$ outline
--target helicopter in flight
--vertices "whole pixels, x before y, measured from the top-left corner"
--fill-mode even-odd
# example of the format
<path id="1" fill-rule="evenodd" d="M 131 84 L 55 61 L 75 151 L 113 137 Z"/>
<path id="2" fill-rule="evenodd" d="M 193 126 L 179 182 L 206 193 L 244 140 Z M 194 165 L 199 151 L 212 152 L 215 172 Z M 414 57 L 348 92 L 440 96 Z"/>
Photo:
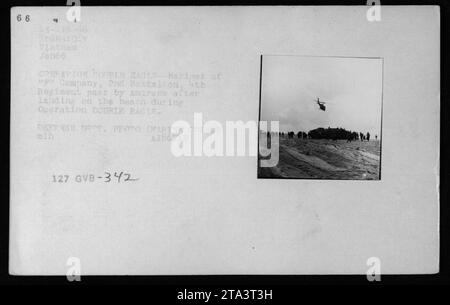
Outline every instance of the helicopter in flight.
<path id="1" fill-rule="evenodd" d="M 326 104 L 325 102 L 321 102 L 319 98 L 316 99 L 318 100 L 315 100 L 319 106 L 319 109 L 323 111 L 326 111 L 326 107 L 325 104 Z"/>
<path id="2" fill-rule="evenodd" d="M 325 104 L 335 104 L 333 103 L 320 101 L 320 100 L 318 97 L 315 101 L 318 105 L 320 110 L 325 111 L 326 111 L 326 107 Z"/>

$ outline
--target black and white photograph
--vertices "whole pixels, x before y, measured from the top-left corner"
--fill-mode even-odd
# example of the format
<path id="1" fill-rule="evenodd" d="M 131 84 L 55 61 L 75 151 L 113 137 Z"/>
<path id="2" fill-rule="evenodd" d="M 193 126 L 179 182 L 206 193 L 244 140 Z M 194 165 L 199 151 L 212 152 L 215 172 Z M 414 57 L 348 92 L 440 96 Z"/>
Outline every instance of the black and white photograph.
<path id="1" fill-rule="evenodd" d="M 399 6 L 375 3 L 319 5 L 311 1 L 303 5 L 203 4 L 150 5 L 120 1 L 62 1 L 52 5 L 35 0 L 12 4 L 2 11 L 9 62 L 4 68 L 5 136 L 3 140 L 7 170 L 3 191 L 9 202 L 2 205 L 0 252 L 5 283 L 51 282 L 74 286 L 96 283 L 135 283 L 153 285 L 167 300 L 197 304 L 234 302 L 269 303 L 283 296 L 276 284 L 342 283 L 349 279 L 365 284 L 388 283 L 396 276 L 430 282 L 449 265 L 444 238 L 450 235 L 442 202 L 448 199 L 440 174 L 449 172 L 442 164 L 441 124 L 449 121 L 440 113 L 449 93 L 440 87 L 449 74 L 441 70 L 441 37 L 450 37 L 448 30 L 441 25 L 444 8 L 436 4 Z M 173 281 L 179 286 L 165 290 L 157 288 Z M 298 289 L 290 290 L 299 299 Z"/>
<path id="2" fill-rule="evenodd" d="M 336 179 L 341 180 L 379 180 L 381 171 L 381 144 L 383 58 L 320 57 L 308 56 L 270 56 L 262 56 L 262 76 L 260 112 L 262 121 L 279 121 L 279 161 L 274 167 L 258 167 L 258 178 Z"/>

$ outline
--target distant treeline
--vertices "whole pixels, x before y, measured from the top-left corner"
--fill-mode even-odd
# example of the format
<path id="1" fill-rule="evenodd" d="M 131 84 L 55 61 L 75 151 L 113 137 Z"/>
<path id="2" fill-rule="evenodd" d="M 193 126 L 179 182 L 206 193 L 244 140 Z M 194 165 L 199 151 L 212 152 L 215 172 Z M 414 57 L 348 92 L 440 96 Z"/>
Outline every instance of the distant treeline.
<path id="1" fill-rule="evenodd" d="M 350 140 L 348 141 L 357 140 L 370 140 L 370 136 L 371 136 L 369 132 L 365 133 L 350 131 L 343 128 L 333 128 L 327 127 L 329 128 L 318 128 L 311 130 L 307 133 L 302 131 L 296 132 L 290 131 L 286 133 L 282 132 L 279 133 L 282 138 L 286 136 L 289 138 L 294 138 L 294 137 L 306 139 L 306 138 L 311 139 L 320 139 L 343 140 Z M 377 135 L 375 135 L 375 139 L 377 139 Z"/>
<path id="2" fill-rule="evenodd" d="M 334 139 L 338 140 L 339 139 L 352 139 L 356 140 L 358 136 L 358 133 L 356 132 L 349 131 L 345 129 L 341 128 L 317 128 L 308 132 L 309 137 L 313 139 Z"/>

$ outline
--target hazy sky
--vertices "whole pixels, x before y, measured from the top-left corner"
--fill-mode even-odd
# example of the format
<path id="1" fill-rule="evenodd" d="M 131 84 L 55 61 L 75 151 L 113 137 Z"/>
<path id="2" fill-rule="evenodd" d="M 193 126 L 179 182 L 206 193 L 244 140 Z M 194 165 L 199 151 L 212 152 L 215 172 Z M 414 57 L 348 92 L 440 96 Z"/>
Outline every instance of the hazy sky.
<path id="1" fill-rule="evenodd" d="M 319 127 L 340 127 L 354 131 L 380 135 L 381 121 L 382 87 L 382 59 L 322 57 L 280 56 L 263 56 L 261 111 L 261 120 L 279 120 L 281 131 L 307 131 Z M 326 102 L 326 111 L 321 111 L 315 101 L 317 97 Z"/>

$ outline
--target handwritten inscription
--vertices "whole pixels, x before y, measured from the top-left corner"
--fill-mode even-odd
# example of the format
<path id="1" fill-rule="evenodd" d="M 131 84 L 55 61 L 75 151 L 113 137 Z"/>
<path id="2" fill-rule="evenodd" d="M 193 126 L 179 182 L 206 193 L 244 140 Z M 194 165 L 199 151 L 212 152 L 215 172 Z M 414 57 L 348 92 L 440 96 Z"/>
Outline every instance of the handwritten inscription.
<path id="1" fill-rule="evenodd" d="M 134 177 L 129 173 L 121 171 L 116 171 L 112 172 L 106 171 L 101 175 L 98 175 L 93 173 L 81 174 L 74 175 L 62 174 L 52 174 L 52 183 L 67 183 L 71 182 L 82 183 L 92 183 L 96 182 L 113 183 L 121 183 L 137 181 L 140 179 Z"/>

